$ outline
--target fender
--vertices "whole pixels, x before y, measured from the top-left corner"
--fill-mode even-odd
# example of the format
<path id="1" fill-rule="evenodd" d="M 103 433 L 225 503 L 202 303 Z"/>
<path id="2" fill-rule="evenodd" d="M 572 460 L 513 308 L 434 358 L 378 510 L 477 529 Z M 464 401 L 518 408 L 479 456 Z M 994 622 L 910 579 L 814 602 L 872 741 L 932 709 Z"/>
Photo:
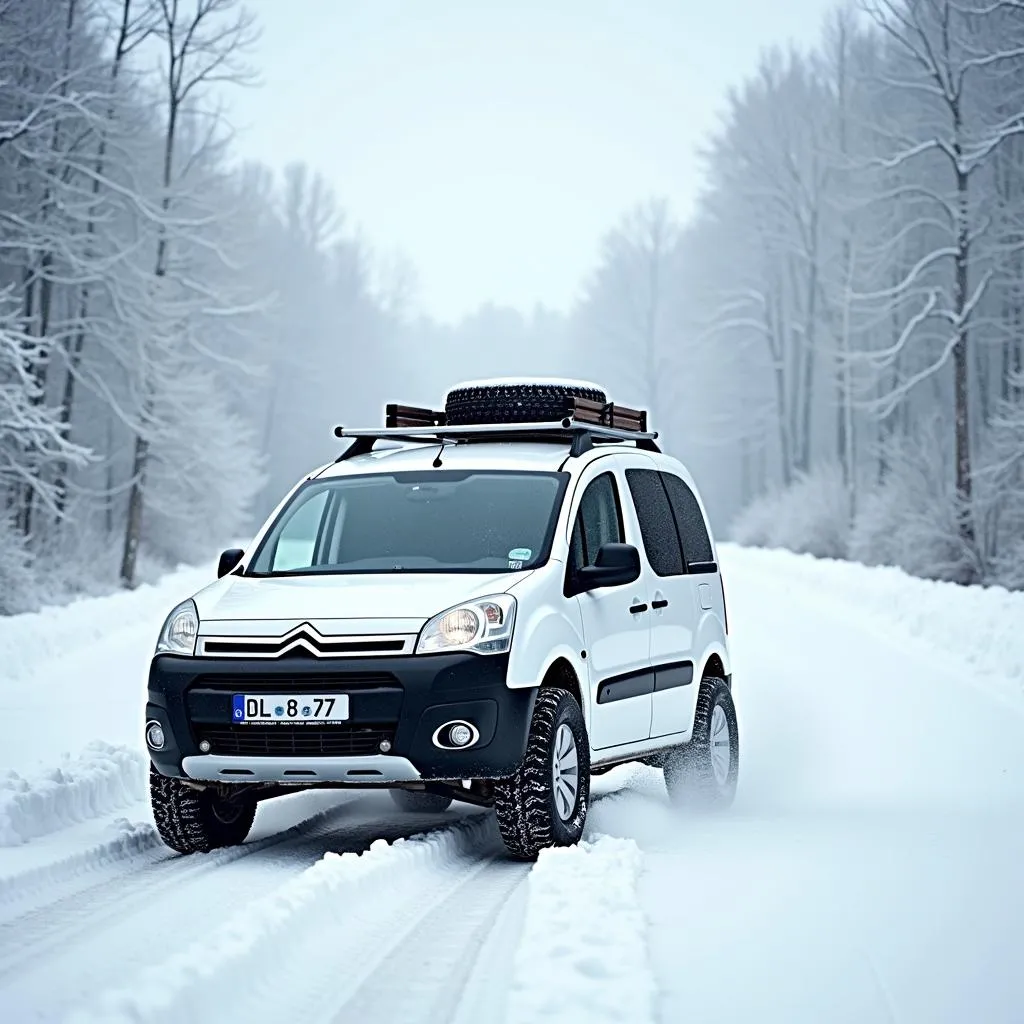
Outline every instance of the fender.
<path id="1" fill-rule="evenodd" d="M 576 601 L 566 601 L 561 592 L 565 564 L 554 559 L 548 564 L 512 586 L 509 591 L 517 598 L 517 615 L 506 683 L 511 688 L 539 687 L 553 664 L 562 659 L 571 666 L 578 679 L 583 699 L 585 720 L 590 728 L 590 693 L 589 674 L 581 653 L 584 649 L 582 616 Z"/>
<path id="2" fill-rule="evenodd" d="M 715 655 L 721 660 L 726 675 L 731 674 L 731 662 L 723 624 L 717 615 L 709 612 L 703 615 L 698 626 L 696 641 L 694 645 L 695 651 L 700 651 L 700 657 L 698 665 L 700 670 L 696 675 L 697 680 L 703 678 L 708 661 Z"/>

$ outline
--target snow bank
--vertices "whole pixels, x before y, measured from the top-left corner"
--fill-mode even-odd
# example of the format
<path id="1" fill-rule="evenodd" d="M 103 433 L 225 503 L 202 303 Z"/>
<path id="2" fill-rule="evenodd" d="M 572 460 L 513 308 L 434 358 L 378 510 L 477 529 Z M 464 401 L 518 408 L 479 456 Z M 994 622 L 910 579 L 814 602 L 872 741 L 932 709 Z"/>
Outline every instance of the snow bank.
<path id="1" fill-rule="evenodd" d="M 0 618 L 0 693 L 10 694 L 10 687 L 22 677 L 34 675 L 55 660 L 64 658 L 99 641 L 108 639 L 113 631 L 151 626 L 155 620 L 158 628 L 163 618 L 176 603 L 214 579 L 213 566 L 202 568 L 181 568 L 154 584 L 142 585 L 131 591 L 122 591 L 105 597 L 83 598 L 66 605 L 48 607 L 36 612 Z"/>
<path id="2" fill-rule="evenodd" d="M 13 770 L 0 777 L 0 846 L 17 845 L 67 826 L 117 810 L 144 799 L 147 791 L 146 780 L 148 760 L 142 752 L 97 741 L 88 745 L 82 755 L 74 759 L 67 757 L 57 766 L 28 780 Z"/>
<path id="3" fill-rule="evenodd" d="M 636 1024 L 655 1021 L 656 988 L 646 945 L 647 923 L 639 908 L 637 886 L 644 862 L 640 850 L 634 841 L 603 836 L 575 847 L 543 850 L 529 878 L 526 918 L 516 959 L 506 1018 L 507 1024 L 536 1024 L 543 1021 L 629 1022 Z"/>
<path id="4" fill-rule="evenodd" d="M 358 906 L 375 907 L 379 893 L 411 882 L 409 897 L 420 890 L 425 871 L 456 866 L 494 841 L 494 825 L 487 815 L 475 815 L 445 828 L 389 843 L 382 838 L 373 842 L 365 853 L 327 853 L 322 860 L 266 895 L 254 898 L 221 924 L 204 928 L 198 920 L 195 940 L 131 978 L 126 988 L 99 993 L 93 1004 L 70 1016 L 68 1024 L 106 1024 L 203 1020 L 225 999 L 225 984 L 234 978 L 274 980 L 280 967 L 282 950 L 299 935 L 328 936 L 352 920 Z M 348 964 L 344 975 L 310 978 L 310 985 L 326 980 L 341 997 L 343 984 L 351 980 L 356 964 Z"/>
<path id="5" fill-rule="evenodd" d="M 743 548 L 726 544 L 719 545 L 727 594 L 731 575 L 740 582 L 748 572 L 776 578 L 780 595 L 792 580 L 812 589 L 818 599 L 869 626 L 875 632 L 886 632 L 900 640 L 924 644 L 932 654 L 947 655 L 953 663 L 977 674 L 979 684 L 1019 704 L 1024 696 L 1024 594 L 999 587 L 967 586 L 918 578 L 893 567 L 868 567 L 861 564 L 794 554 L 790 551 Z"/>
<path id="6" fill-rule="evenodd" d="M 144 706 L 146 667 L 163 617 L 179 601 L 213 579 L 212 568 L 178 570 L 155 584 L 100 598 L 91 598 L 33 613 L 0 618 L 0 847 L 17 845 L 81 821 L 131 806 L 145 798 L 147 759 L 142 748 L 141 727 Z"/>

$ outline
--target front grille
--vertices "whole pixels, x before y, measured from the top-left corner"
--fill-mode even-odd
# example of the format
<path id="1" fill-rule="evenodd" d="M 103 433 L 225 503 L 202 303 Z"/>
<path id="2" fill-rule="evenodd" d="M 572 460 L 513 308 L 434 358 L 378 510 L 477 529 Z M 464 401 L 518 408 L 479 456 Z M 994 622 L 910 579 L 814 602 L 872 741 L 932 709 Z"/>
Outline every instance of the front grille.
<path id="1" fill-rule="evenodd" d="M 195 726 L 198 740 L 208 740 L 211 746 L 210 753 L 233 756 L 269 755 L 284 756 L 366 756 L 380 753 L 380 743 L 385 740 L 393 742 L 394 726 L 362 725 L 328 726 L 314 725 L 240 726 L 204 726 Z"/>
<path id="2" fill-rule="evenodd" d="M 407 642 L 403 637 L 392 639 L 321 639 L 305 633 L 300 633 L 281 639 L 237 638 L 209 638 L 202 641 L 204 655 L 224 655 L 268 658 L 287 657 L 336 657 L 345 655 L 402 653 L 406 650 Z"/>

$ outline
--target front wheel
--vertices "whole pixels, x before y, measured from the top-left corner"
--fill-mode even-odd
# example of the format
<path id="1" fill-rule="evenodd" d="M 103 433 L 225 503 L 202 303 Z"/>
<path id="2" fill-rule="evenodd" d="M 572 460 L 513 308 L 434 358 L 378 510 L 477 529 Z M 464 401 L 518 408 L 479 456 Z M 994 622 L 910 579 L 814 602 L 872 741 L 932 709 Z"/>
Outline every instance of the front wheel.
<path id="1" fill-rule="evenodd" d="M 574 697 L 564 689 L 544 686 L 537 694 L 524 758 L 514 775 L 495 782 L 495 809 L 500 833 L 507 849 L 516 859 L 533 860 L 544 847 L 575 845 L 582 836 L 588 808 L 590 776 L 589 744 L 582 712 Z"/>
<path id="2" fill-rule="evenodd" d="M 223 797 L 212 787 L 197 791 L 180 779 L 163 776 L 151 765 L 150 770 L 150 796 L 152 812 L 158 833 L 165 844 L 179 853 L 186 854 L 210 851 L 217 848 L 240 845 L 246 839 L 255 817 L 258 802 L 240 786 L 237 795 Z"/>
<path id="3" fill-rule="evenodd" d="M 665 759 L 664 772 L 667 792 L 675 804 L 689 808 L 705 810 L 725 809 L 732 804 L 737 786 L 739 753 L 737 717 L 731 691 L 721 678 L 709 677 L 702 680 L 698 696 L 692 737 L 689 743 L 669 750 Z"/>

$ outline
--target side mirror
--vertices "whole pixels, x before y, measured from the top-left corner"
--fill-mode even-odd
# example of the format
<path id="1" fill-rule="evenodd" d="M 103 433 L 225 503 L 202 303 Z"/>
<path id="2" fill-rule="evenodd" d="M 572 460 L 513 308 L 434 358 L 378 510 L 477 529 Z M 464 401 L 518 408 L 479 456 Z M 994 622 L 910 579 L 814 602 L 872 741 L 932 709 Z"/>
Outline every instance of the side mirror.
<path id="1" fill-rule="evenodd" d="M 226 550 L 220 554 L 217 573 L 219 579 L 230 573 L 239 565 L 244 555 L 244 549 L 235 548 Z"/>
<path id="2" fill-rule="evenodd" d="M 599 549 L 595 563 L 578 571 L 579 588 L 584 592 L 600 588 L 624 585 L 635 581 L 641 576 L 641 564 L 638 549 L 633 545 L 621 543 L 606 543 Z"/>

